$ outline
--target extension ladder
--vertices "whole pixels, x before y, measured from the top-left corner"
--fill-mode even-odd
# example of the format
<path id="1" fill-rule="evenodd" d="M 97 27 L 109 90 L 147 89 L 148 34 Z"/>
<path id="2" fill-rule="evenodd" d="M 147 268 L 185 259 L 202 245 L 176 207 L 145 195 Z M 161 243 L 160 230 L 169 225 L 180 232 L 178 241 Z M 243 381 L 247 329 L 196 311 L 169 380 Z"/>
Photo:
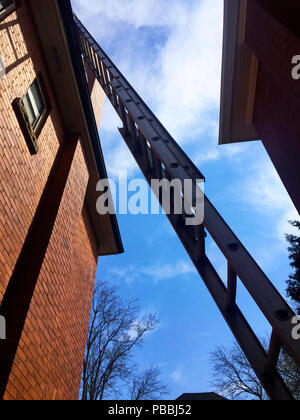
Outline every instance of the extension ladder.
<path id="1" fill-rule="evenodd" d="M 295 326 L 292 322 L 295 314 L 211 203 L 205 195 L 204 200 L 204 220 L 201 226 L 185 226 L 184 215 L 179 215 L 174 212 L 168 215 L 169 220 L 235 337 L 270 398 L 274 400 L 293 400 L 292 396 L 278 372 L 277 366 L 281 348 L 285 347 L 300 366 L 300 340 L 295 340 L 292 336 L 292 331 Z M 182 180 L 188 179 L 194 182 L 203 178 L 203 176 L 128 82 L 76 16 L 74 16 L 75 24 L 80 38 L 81 53 L 122 121 L 123 127 L 119 130 L 128 147 L 149 184 L 153 179 Z M 267 353 L 237 304 L 237 283 L 239 277 L 247 290 L 272 327 L 272 335 Z M 226 287 L 207 256 L 205 250 L 206 230 L 228 261 L 228 275 Z"/>

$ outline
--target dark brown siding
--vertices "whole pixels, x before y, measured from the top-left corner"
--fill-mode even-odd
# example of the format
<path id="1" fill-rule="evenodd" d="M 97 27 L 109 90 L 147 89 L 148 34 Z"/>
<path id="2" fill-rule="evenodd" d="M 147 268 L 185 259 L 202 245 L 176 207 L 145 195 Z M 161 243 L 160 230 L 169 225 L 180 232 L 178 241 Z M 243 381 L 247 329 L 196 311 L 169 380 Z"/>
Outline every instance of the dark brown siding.
<path id="1" fill-rule="evenodd" d="M 275 1 L 268 0 L 248 1 L 246 33 L 246 42 L 259 60 L 260 64 L 255 103 L 254 122 L 255 128 L 296 207 L 300 213 L 299 178 L 300 176 L 300 107 L 299 103 L 300 91 L 300 81 L 292 79 L 292 58 L 296 55 L 300 55 L 300 46 L 299 31 L 295 30 L 294 21 L 295 17 L 289 8 L 296 8 L 296 2 L 288 2 L 284 0 Z M 299 5 L 297 1 L 297 8 L 299 16 Z M 278 14 L 279 8 L 282 13 Z"/>

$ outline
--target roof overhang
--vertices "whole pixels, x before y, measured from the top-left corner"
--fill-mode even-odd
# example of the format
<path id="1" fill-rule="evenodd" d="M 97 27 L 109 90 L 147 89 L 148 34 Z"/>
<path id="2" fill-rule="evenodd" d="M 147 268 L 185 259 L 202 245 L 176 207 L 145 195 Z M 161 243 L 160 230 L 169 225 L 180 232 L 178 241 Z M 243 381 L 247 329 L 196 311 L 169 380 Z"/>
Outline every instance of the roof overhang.
<path id="1" fill-rule="evenodd" d="M 224 28 L 223 51 L 221 92 L 220 126 L 219 144 L 224 144 L 254 140 L 258 140 L 258 136 L 253 124 L 253 117 L 256 87 L 259 64 L 258 59 L 248 47 L 245 42 L 245 35 L 247 11 L 247 4 L 248 0 L 225 0 L 224 15 Z"/>
<path id="2" fill-rule="evenodd" d="M 73 133 L 80 133 L 81 141 L 90 177 L 86 196 L 94 232 L 98 243 L 98 255 L 109 255 L 123 253 L 123 247 L 117 222 L 116 215 L 99 215 L 96 211 L 96 204 L 97 198 L 96 185 L 99 179 L 107 178 L 106 170 L 101 148 L 98 131 L 91 102 L 83 64 L 79 49 L 78 40 L 74 33 L 73 15 L 69 0 L 42 0 L 30 0 L 29 2 L 40 40 L 44 56 L 66 132 Z"/>

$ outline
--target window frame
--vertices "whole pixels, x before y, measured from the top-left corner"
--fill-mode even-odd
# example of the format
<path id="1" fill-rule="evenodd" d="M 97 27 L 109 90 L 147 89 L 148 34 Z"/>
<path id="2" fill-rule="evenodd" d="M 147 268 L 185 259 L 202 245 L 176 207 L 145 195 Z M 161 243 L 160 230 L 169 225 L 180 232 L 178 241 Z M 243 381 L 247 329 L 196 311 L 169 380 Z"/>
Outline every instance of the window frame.
<path id="1" fill-rule="evenodd" d="M 22 132 L 28 147 L 31 154 L 34 155 L 38 153 L 38 146 L 37 141 L 40 134 L 50 114 L 51 110 L 51 105 L 46 87 L 41 73 L 39 73 L 32 82 L 23 96 L 15 99 L 12 104 L 14 110 Z M 35 82 L 37 82 L 39 88 L 39 92 L 44 106 L 43 111 L 36 121 L 32 124 L 30 120 L 29 114 L 26 106 L 24 102 L 24 98 L 28 93 L 30 89 Z"/>
<path id="2" fill-rule="evenodd" d="M 18 1 L 17 0 L 13 0 L 13 2 L 12 4 L 1 11 L 0 12 L 0 21 L 1 21 L 11 14 L 11 13 L 15 11 L 18 5 Z"/>
<path id="3" fill-rule="evenodd" d="M 38 76 L 37 76 L 32 83 L 25 94 L 22 98 L 23 103 L 29 117 L 28 109 L 27 108 L 27 104 L 25 104 L 24 99 L 26 96 L 28 99 L 29 105 L 33 110 L 34 114 L 36 112 L 35 110 L 36 106 L 35 99 L 31 89 L 34 84 L 37 83 L 38 88 L 40 96 L 41 101 L 42 99 L 43 106 L 44 104 L 43 110 L 36 120 L 32 123 L 31 123 L 34 133 L 38 136 L 47 117 L 48 110 L 47 101 L 43 92 L 43 84 L 40 77 Z"/>

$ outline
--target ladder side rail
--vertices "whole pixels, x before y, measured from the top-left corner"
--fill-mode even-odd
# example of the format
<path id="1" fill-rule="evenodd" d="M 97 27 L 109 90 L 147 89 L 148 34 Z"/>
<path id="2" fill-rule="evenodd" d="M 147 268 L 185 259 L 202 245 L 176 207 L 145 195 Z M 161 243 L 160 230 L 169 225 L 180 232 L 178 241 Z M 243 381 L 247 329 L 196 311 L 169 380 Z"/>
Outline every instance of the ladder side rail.
<path id="1" fill-rule="evenodd" d="M 295 314 L 286 302 L 281 296 L 245 248 L 231 230 L 207 198 L 205 198 L 205 208 L 204 213 L 205 217 L 204 224 L 207 229 L 223 254 L 230 263 L 249 292 L 270 323 L 272 327 L 276 329 L 282 341 L 294 358 L 300 365 L 300 345 L 297 346 L 299 351 L 295 348 L 295 341 L 292 336 L 292 330 L 294 326 L 291 321 Z M 140 110 L 133 101 L 131 95 L 131 91 L 124 90 L 123 87 L 119 87 L 118 95 L 121 99 L 139 127 L 145 137 L 159 158 L 172 174 L 173 179 L 179 179 L 183 182 L 188 176 L 185 170 L 182 166 L 170 152 L 168 148 L 160 138 L 147 118 L 140 114 Z M 118 81 L 115 86 L 118 87 Z"/>
<path id="2" fill-rule="evenodd" d="M 205 226 L 215 242 L 238 276 L 256 303 L 280 338 L 282 343 L 300 366 L 300 341 L 293 339 L 292 333 L 294 326 L 292 319 L 296 315 L 249 253 L 229 227 L 208 199 L 205 196 L 205 207 L 204 211 L 205 217 Z"/>
<path id="3" fill-rule="evenodd" d="M 206 255 L 199 259 L 199 255 L 196 249 L 197 242 L 190 230 L 187 230 L 183 223 L 183 219 L 178 224 L 178 216 L 171 213 L 167 216 L 170 222 L 195 266 L 233 334 L 250 363 L 255 373 L 263 385 L 267 393 L 272 400 L 294 400 L 281 377 L 276 370 L 276 366 L 270 373 L 269 367 L 270 363 L 268 354 L 264 349 L 261 343 L 236 304 L 232 307 L 228 307 L 229 292 Z M 146 179 L 151 187 L 151 177 L 145 169 L 142 157 L 138 157 L 137 162 Z M 120 132 L 129 148 L 130 148 L 130 136 L 121 129 Z"/>
<path id="4" fill-rule="evenodd" d="M 155 128 L 157 132 L 166 142 L 171 152 L 176 156 L 178 160 L 186 162 L 186 166 L 188 173 L 190 179 L 204 179 L 203 175 L 189 157 L 185 153 L 175 141 L 148 106 L 144 102 L 135 90 L 123 75 L 117 68 L 111 60 L 91 35 L 82 24 L 76 16 L 74 16 L 75 22 L 80 33 L 89 43 L 98 55 L 104 66 L 108 68 L 115 79 L 127 93 L 130 89 L 131 98 L 135 104 L 139 107 L 141 112 L 151 124 L 155 123 Z"/>
<path id="5" fill-rule="evenodd" d="M 221 282 L 225 290 L 225 298 L 216 303 L 248 358 L 256 373 L 264 385 L 269 395 L 276 399 L 275 394 L 283 396 L 285 390 L 278 391 L 283 383 L 276 371 L 276 367 L 281 346 L 284 345 L 296 361 L 300 365 L 300 343 L 292 339 L 292 330 L 294 326 L 291 321 L 295 314 L 238 239 L 207 198 L 205 196 L 205 216 L 204 225 L 227 260 L 229 268 L 228 288 Z M 170 179 L 197 179 L 197 175 L 202 176 L 200 172 L 185 154 L 126 80 L 78 20 L 75 18 L 81 37 L 88 42 L 102 63 L 103 67 L 108 73 L 109 93 L 105 90 L 107 95 L 123 122 L 124 127 L 120 132 L 145 176 L 150 186 L 152 178 L 159 178 L 168 172 Z M 264 357 L 261 357 L 261 366 L 255 366 L 255 358 L 247 354 L 247 341 L 240 338 L 247 330 L 248 339 L 252 336 L 260 343 L 235 303 L 236 295 L 236 284 L 237 276 L 241 279 L 250 294 L 273 328 L 273 332 L 268 356 L 264 350 Z M 214 269 L 205 255 L 203 236 L 198 233 L 198 226 L 193 233 L 182 224 L 183 219 L 178 224 L 178 215 L 170 214 L 168 217 L 206 285 L 208 277 Z M 243 317 L 245 321 L 240 323 L 242 330 L 235 329 L 231 315 L 234 314 L 234 319 Z M 95 64 L 84 46 L 83 51 L 93 71 Z M 106 87 L 101 75 L 97 69 L 96 76 L 102 87 Z M 149 174 L 150 160 L 155 164 L 156 172 Z M 212 295 L 216 301 L 215 289 L 207 285 Z M 270 387 L 270 371 L 272 371 L 272 381 L 278 384 Z M 190 170 L 196 168 L 191 177 Z M 210 271 L 203 268 L 210 265 Z M 169 136 L 167 140 L 163 135 Z M 124 108 L 123 113 L 119 111 Z M 226 308 L 224 312 L 223 303 Z"/>

